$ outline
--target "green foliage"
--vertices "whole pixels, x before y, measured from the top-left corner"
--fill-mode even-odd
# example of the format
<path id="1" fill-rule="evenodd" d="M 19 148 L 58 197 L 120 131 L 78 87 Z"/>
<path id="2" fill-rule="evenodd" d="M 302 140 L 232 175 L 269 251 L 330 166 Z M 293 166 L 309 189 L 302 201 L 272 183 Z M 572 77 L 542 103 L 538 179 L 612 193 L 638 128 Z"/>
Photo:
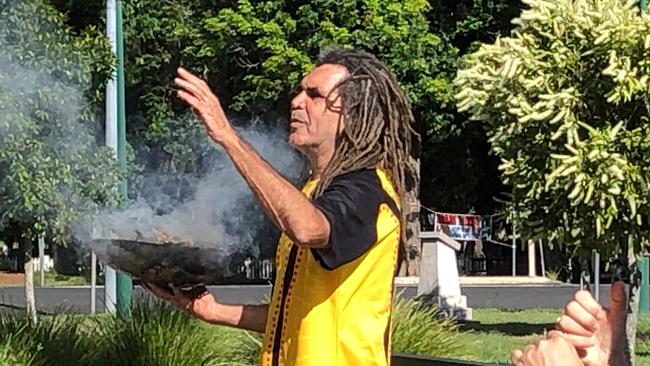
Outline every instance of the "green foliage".
<path id="1" fill-rule="evenodd" d="M 182 312 L 160 303 L 139 302 L 134 306 L 132 319 L 123 319 L 111 316 L 97 316 L 93 317 L 65 315 L 48 316 L 42 317 L 37 325 L 31 325 L 24 316 L 0 315 L 0 334 L 4 335 L 0 342 L 0 365 L 25 366 L 65 366 L 69 365 L 90 366 L 114 365 L 153 366 L 192 365 L 214 366 L 219 365 L 255 365 L 259 354 L 259 339 L 245 332 L 206 325 Z"/>
<path id="2" fill-rule="evenodd" d="M 426 306 L 414 301 L 409 301 L 398 299 L 395 303 L 393 308 L 394 314 L 393 319 L 392 348 L 394 352 L 411 354 L 428 355 L 433 355 L 437 357 L 451 357 L 459 354 L 462 346 L 459 340 L 458 326 L 451 320 L 438 317 L 438 312 L 436 308 Z"/>
<path id="3" fill-rule="evenodd" d="M 101 131 L 96 129 L 97 104 L 102 98 L 104 86 L 112 71 L 112 57 L 106 40 L 97 29 L 90 27 L 76 35 L 65 25 L 63 16 L 45 2 L 40 0 L 18 1 L 2 0 L 0 4 L 0 46 L 3 50 L 0 60 L 0 173 L 0 226 L 23 232 L 32 237 L 46 230 L 57 240 L 61 239 L 66 226 L 82 213 L 104 205 L 116 205 L 118 198 L 112 188 L 120 175 L 111 153 L 108 149 L 98 149 L 97 139 Z"/>
<path id="4" fill-rule="evenodd" d="M 219 365 L 226 361 L 246 365 L 254 364 L 258 350 L 252 340 L 243 333 L 230 332 L 203 326 L 198 320 L 190 318 L 186 313 L 173 309 L 168 305 L 161 303 L 147 304 L 143 302 L 133 308 L 133 318 L 129 320 L 112 319 L 105 334 L 106 336 L 100 345 L 103 355 L 97 355 L 101 359 L 107 359 L 107 365 L 119 364 L 124 365 L 161 366 L 184 365 Z"/>
<path id="5" fill-rule="evenodd" d="M 61 365 L 80 365 L 89 364 L 90 360 L 87 349 L 93 349 L 95 340 L 91 337 L 87 337 L 85 325 L 86 321 L 84 316 L 63 315 L 54 317 L 42 317 L 35 327 L 24 316 L 10 315 L 5 315 L 0 318 L 0 334 L 9 335 L 3 346 L 11 350 L 11 356 L 18 362 L 10 365 L 40 366 Z M 0 348 L 0 355 L 3 353 L 2 348 Z"/>
<path id="6" fill-rule="evenodd" d="M 201 2 L 180 1 L 172 3 L 160 2 L 153 6 L 150 1 L 133 0 L 125 4 L 127 51 L 127 80 L 132 108 L 141 111 L 132 130 L 150 150 L 163 158 L 187 153 L 202 154 L 193 134 L 172 123 L 186 108 L 176 101 L 171 81 L 177 66 L 183 64 L 209 80 L 227 108 L 239 116 L 286 116 L 294 88 L 305 73 L 309 71 L 322 48 L 336 44 L 361 48 L 372 52 L 387 62 L 402 84 L 422 119 L 436 131 L 447 131 L 440 123 L 448 123 L 447 117 L 435 115 L 440 106 L 450 105 L 452 66 L 456 51 L 435 34 L 431 33 L 425 15 L 429 8 L 426 1 L 318 1 L 291 3 L 277 1 L 257 2 L 243 1 L 222 3 L 217 8 Z M 266 120 L 266 125 L 273 125 L 277 121 L 273 118 Z M 163 151 L 157 152 L 159 143 Z"/>
<path id="7" fill-rule="evenodd" d="M 132 320 L 103 315 L 91 317 L 83 316 L 61 315 L 42 317 L 37 325 L 31 325 L 24 316 L 0 315 L 0 334 L 11 336 L 0 339 L 0 365 L 41 366 L 91 365 L 96 366 L 108 365 L 159 366 L 184 365 L 253 365 L 257 363 L 261 346 L 261 335 L 243 331 L 208 325 L 190 317 L 185 313 L 160 302 L 149 303 L 143 300 L 135 303 Z M 457 326 L 450 321 L 438 319 L 435 309 L 424 307 L 415 302 L 399 300 L 395 305 L 393 339 L 393 351 L 447 357 L 459 354 L 461 347 Z M 12 363 L 1 363 L 5 360 Z"/>
<path id="8" fill-rule="evenodd" d="M 21 333 L 22 334 L 9 334 L 3 337 L 3 338 L 0 342 L 0 365 L 7 366 L 12 365 L 29 366 L 33 365 L 35 356 L 30 351 L 30 343 L 28 337 Z"/>
<path id="9" fill-rule="evenodd" d="M 648 240 L 648 183 L 650 179 L 650 131 L 649 116 L 650 36 L 650 16 L 639 14 L 637 1 L 599 0 L 524 1 L 530 6 L 517 21 L 519 27 L 510 38 L 501 38 L 493 44 L 485 44 L 468 58 L 466 67 L 458 73 L 456 82 L 461 89 L 457 96 L 459 110 L 470 112 L 473 118 L 483 121 L 488 131 L 493 151 L 501 158 L 504 182 L 512 187 L 514 203 L 524 234 L 534 238 L 544 236 L 586 251 L 597 247 L 605 256 L 614 253 L 631 238 L 637 253 Z"/>
<path id="10" fill-rule="evenodd" d="M 239 0 L 236 5 L 207 14 L 204 23 L 208 34 L 206 43 L 216 59 L 221 60 L 215 69 L 227 68 L 231 77 L 218 85 L 218 89 L 230 90 L 233 94 L 231 107 L 235 110 L 250 113 L 274 111 L 286 114 L 293 89 L 305 73 L 311 69 L 318 54 L 322 49 L 333 45 L 350 46 L 370 51 L 386 62 L 397 77 L 413 105 L 425 119 L 431 119 L 430 111 L 432 105 L 445 104 L 448 100 L 450 83 L 444 72 L 449 59 L 455 57 L 455 50 L 430 31 L 425 14 L 429 9 L 427 1 L 413 0 L 396 2 L 384 0 L 366 1 L 351 0 L 336 2 L 326 0 L 294 3 L 290 4 L 278 1 L 258 2 Z"/>
<path id="11" fill-rule="evenodd" d="M 202 23 L 204 11 L 214 6 L 211 2 L 182 0 L 173 2 L 159 1 L 132 0 L 124 3 L 125 70 L 128 134 L 127 138 L 134 150 L 134 158 L 144 168 L 166 173 L 204 173 L 202 163 L 209 153 L 214 153 L 205 135 L 203 126 L 194 119 L 187 116 L 187 109 L 177 98 L 172 82 L 179 64 L 191 67 L 201 75 L 205 75 L 211 63 L 205 51 Z M 141 183 L 134 180 L 130 185 L 136 187 Z"/>
<path id="12" fill-rule="evenodd" d="M 489 155 L 484 130 L 467 123 L 466 115 L 455 111 L 452 81 L 461 55 L 472 49 L 477 41 L 493 41 L 496 36 L 509 32 L 511 19 L 522 7 L 518 0 L 405 1 L 367 0 L 282 2 L 278 1 L 174 1 L 130 0 L 124 2 L 128 131 L 128 140 L 133 147 L 137 162 L 144 168 L 166 173 L 204 173 L 202 163 L 216 152 L 207 143 L 201 126 L 188 122 L 186 106 L 178 102 L 171 82 L 177 66 L 184 65 L 207 79 L 229 111 L 229 115 L 246 122 L 250 116 L 263 116 L 254 123 L 277 129 L 287 128 L 277 116 L 286 117 L 294 86 L 306 71 L 310 69 L 321 48 L 334 44 L 353 46 L 371 51 L 390 65 L 411 98 L 422 137 L 422 200 L 427 205 L 441 210 L 493 212 L 495 205 L 493 197 L 501 193 L 496 168 L 498 161 Z M 78 30 L 90 25 L 102 26 L 102 2 L 52 0 L 59 10 L 68 13 L 68 23 Z M 131 181 L 129 187 L 139 187 L 143 182 Z"/>
<path id="13" fill-rule="evenodd" d="M 454 90 L 451 80 L 455 74 L 460 55 L 470 49 L 476 41 L 489 41 L 511 29 L 510 19 L 519 12 L 520 5 L 517 0 L 408 1 L 368 0 L 282 2 L 278 1 L 172 1 L 130 0 L 124 2 L 128 130 L 128 140 L 133 146 L 137 162 L 145 168 L 167 173 L 204 173 L 202 164 L 214 150 L 206 143 L 202 127 L 187 123 L 186 106 L 178 102 L 171 82 L 177 66 L 184 65 L 207 79 L 229 111 L 229 115 L 241 117 L 238 121 L 247 121 L 250 116 L 263 116 L 255 123 L 278 129 L 286 128 L 276 116 L 286 117 L 294 86 L 311 67 L 321 48 L 336 44 L 358 47 L 372 52 L 388 63 L 411 98 L 422 135 L 422 200 L 434 208 L 465 212 L 473 208 L 486 212 L 494 210 L 493 196 L 500 193 L 495 160 L 488 155 L 483 131 L 467 124 L 466 116 L 455 111 L 452 97 Z M 57 7 L 68 14 L 68 23 L 77 29 L 96 24 L 103 15 L 97 2 L 51 0 Z M 133 181 L 129 187 L 138 187 L 142 183 Z"/>
<path id="14" fill-rule="evenodd" d="M 460 0 L 456 1 L 430 0 L 432 10 L 428 14 L 428 18 L 433 27 L 440 33 L 445 35 L 463 54 L 475 47 L 475 42 L 492 42 L 496 36 L 507 34 L 511 29 L 511 20 L 519 14 L 523 6 L 520 0 Z"/>

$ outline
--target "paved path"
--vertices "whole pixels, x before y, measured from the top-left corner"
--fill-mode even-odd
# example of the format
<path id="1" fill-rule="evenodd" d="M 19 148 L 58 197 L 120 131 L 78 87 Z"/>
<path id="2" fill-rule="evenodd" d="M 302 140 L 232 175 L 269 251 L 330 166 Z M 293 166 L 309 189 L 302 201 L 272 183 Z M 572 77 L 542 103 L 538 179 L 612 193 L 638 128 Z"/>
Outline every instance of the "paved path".
<path id="1" fill-rule="evenodd" d="M 462 293 L 467 296 L 469 306 L 473 308 L 491 308 L 514 309 L 543 308 L 554 308 L 561 309 L 577 289 L 578 285 L 545 285 L 527 286 L 467 285 L 462 287 Z M 71 287 L 49 288 L 36 288 L 37 308 L 41 311 L 49 313 L 65 311 L 80 312 L 90 312 L 90 287 Z M 236 286 L 213 286 L 208 288 L 225 303 L 245 303 L 252 304 L 263 303 L 269 298 L 271 287 L 260 285 Z M 22 287 L 5 287 L 0 289 L 0 311 L 11 311 L 16 308 L 24 308 L 24 291 Z M 417 288 L 412 285 L 397 286 L 397 292 L 401 297 L 408 298 L 415 296 Z M 104 311 L 104 296 L 103 287 L 97 287 L 97 311 Z M 603 285 L 600 292 L 602 304 L 608 304 L 609 285 Z M 133 294 L 135 298 L 148 294 L 139 287 L 135 287 Z"/>

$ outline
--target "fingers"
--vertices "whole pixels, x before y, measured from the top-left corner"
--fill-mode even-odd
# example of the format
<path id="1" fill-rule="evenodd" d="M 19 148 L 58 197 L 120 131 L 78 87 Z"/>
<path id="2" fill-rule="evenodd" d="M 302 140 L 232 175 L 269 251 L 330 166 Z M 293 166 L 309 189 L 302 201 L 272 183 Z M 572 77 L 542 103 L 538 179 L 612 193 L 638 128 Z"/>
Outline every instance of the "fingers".
<path id="1" fill-rule="evenodd" d="M 206 82 L 202 79 L 196 76 L 185 69 L 181 67 L 177 69 L 178 77 L 174 81 L 179 87 L 186 89 L 195 95 L 199 99 L 207 102 L 208 101 L 219 103 L 218 98 L 214 94 Z"/>
<path id="2" fill-rule="evenodd" d="M 513 365 L 517 365 L 520 361 L 523 354 L 524 353 L 520 350 L 516 349 L 511 354 L 511 364 Z"/>
<path id="3" fill-rule="evenodd" d="M 574 296 L 574 300 L 577 302 L 592 315 L 599 320 L 603 319 L 607 316 L 604 311 L 600 305 L 594 298 L 590 292 L 586 291 L 578 291 Z"/>
<path id="4" fill-rule="evenodd" d="M 571 301 L 566 305 L 565 310 L 565 314 L 587 330 L 592 332 L 596 331 L 597 327 L 598 321 L 594 315 L 593 315 L 581 305 L 576 301 Z"/>
<path id="5" fill-rule="evenodd" d="M 578 349 L 586 349 L 592 347 L 596 345 L 596 343 L 592 337 L 588 337 L 580 336 L 570 334 L 566 334 L 562 337 L 574 347 Z"/>
<path id="6" fill-rule="evenodd" d="M 190 72 L 184 68 L 180 66 L 177 70 L 178 75 L 182 78 L 187 80 L 195 84 L 200 85 L 198 84 L 203 84 L 207 85 L 204 81 Z"/>
<path id="7" fill-rule="evenodd" d="M 577 322 L 571 317 L 566 315 L 562 315 L 555 324 L 558 330 L 566 334 L 572 334 L 582 336 L 589 337 L 594 333 Z"/>
<path id="8" fill-rule="evenodd" d="M 540 363 L 541 353 L 537 346 L 533 345 L 529 345 L 524 348 L 523 354 L 519 362 L 525 365 L 544 365 L 543 358 Z M 540 344 L 544 341 L 540 341 Z"/>
<path id="9" fill-rule="evenodd" d="M 185 79 L 179 77 L 174 79 L 174 83 L 180 88 L 177 93 L 178 97 L 190 105 L 194 109 L 198 111 L 205 112 L 207 107 L 215 106 L 220 109 L 220 104 L 219 100 L 210 89 L 205 82 L 197 78 L 196 81 Z"/>
<path id="10" fill-rule="evenodd" d="M 202 102 L 197 98 L 194 95 L 182 90 L 179 90 L 177 94 L 179 98 L 183 100 L 193 108 L 197 110 L 202 106 Z"/>
<path id="11" fill-rule="evenodd" d="M 559 331 L 552 331 L 547 334 L 548 339 L 558 338 L 562 338 L 574 347 L 584 349 L 594 346 L 595 342 L 592 336 L 582 336 L 573 334 L 563 333 Z"/>
<path id="12" fill-rule="evenodd" d="M 576 356 L 577 359 L 577 354 L 575 350 L 565 337 L 561 335 L 557 334 L 552 337 L 545 340 L 540 341 L 538 347 L 541 354 L 551 355 L 552 354 L 557 355 Z"/>
<path id="13" fill-rule="evenodd" d="M 178 77 L 174 79 L 174 84 L 178 86 L 182 90 L 192 95 L 198 99 L 205 100 L 206 98 L 205 91 L 200 88 L 200 86 L 185 79 L 179 78 Z"/>

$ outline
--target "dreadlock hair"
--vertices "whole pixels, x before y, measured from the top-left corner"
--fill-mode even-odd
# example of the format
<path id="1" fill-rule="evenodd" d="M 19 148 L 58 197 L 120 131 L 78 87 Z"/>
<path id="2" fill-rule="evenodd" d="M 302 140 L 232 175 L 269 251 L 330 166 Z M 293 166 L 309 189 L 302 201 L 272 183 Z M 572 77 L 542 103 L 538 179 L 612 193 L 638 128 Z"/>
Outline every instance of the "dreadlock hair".
<path id="1" fill-rule="evenodd" d="M 341 100 L 341 118 L 344 124 L 343 132 L 337 137 L 333 157 L 325 168 L 313 193 L 313 198 L 320 196 L 331 182 L 334 177 L 349 172 L 366 168 L 383 168 L 389 176 L 399 196 L 401 211 L 400 219 L 401 225 L 401 255 L 406 244 L 405 213 L 405 204 L 406 184 L 415 170 L 410 161 L 412 141 L 420 138 L 413 128 L 414 118 L 409 104 L 395 77 L 386 66 L 371 54 L 359 50 L 335 48 L 324 51 L 319 58 L 317 65 L 332 64 L 344 66 L 350 75 L 336 86 L 331 93 L 336 90 Z M 327 99 L 331 109 L 333 101 L 328 94 Z"/>

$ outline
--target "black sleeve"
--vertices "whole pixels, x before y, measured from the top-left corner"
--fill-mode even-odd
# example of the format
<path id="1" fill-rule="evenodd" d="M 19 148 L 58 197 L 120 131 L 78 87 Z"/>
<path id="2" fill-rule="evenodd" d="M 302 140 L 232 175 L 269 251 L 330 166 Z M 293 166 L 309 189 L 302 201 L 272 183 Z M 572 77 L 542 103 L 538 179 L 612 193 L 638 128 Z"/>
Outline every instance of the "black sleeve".
<path id="1" fill-rule="evenodd" d="M 312 249 L 313 255 L 323 268 L 332 270 L 359 258 L 377 241 L 376 226 L 380 203 L 387 203 L 394 210 L 395 205 L 392 199 L 385 193 L 375 170 L 365 169 L 344 174 L 334 178 L 321 196 L 315 199 L 314 203 L 325 215 L 330 225 L 329 247 L 325 249 Z"/>

